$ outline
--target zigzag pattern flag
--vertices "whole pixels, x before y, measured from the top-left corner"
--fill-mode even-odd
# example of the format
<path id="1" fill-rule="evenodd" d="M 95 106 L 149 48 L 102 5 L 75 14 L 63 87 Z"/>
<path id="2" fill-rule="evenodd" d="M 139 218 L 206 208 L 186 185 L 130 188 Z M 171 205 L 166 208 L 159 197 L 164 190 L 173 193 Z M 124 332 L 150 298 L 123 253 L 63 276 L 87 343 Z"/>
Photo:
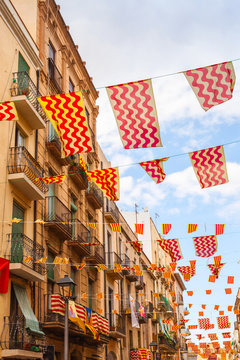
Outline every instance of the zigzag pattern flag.
<path id="1" fill-rule="evenodd" d="M 111 200 L 115 201 L 119 200 L 120 193 L 119 178 L 119 174 L 117 166 L 116 168 L 110 168 L 92 171 L 89 171 L 88 174 L 90 176 L 91 180 L 95 182 L 96 184 L 106 196 L 109 200 Z"/>
<path id="2" fill-rule="evenodd" d="M 135 232 L 138 234 L 143 235 L 144 233 L 144 224 L 135 224 Z"/>
<path id="3" fill-rule="evenodd" d="M 120 223 L 110 223 L 111 228 L 113 232 L 121 232 L 121 227 Z"/>
<path id="4" fill-rule="evenodd" d="M 195 249 L 195 252 L 196 256 L 203 257 L 209 257 L 215 254 L 217 250 L 217 239 L 215 235 L 211 235 L 209 236 L 193 237 L 193 241 Z"/>
<path id="5" fill-rule="evenodd" d="M 221 268 L 226 264 L 222 263 L 221 262 L 221 256 L 218 256 L 214 257 L 214 264 L 208 264 L 209 269 L 212 274 L 213 275 L 217 278 L 218 278 Z"/>
<path id="6" fill-rule="evenodd" d="M 198 224 L 188 224 L 188 231 L 186 232 L 190 233 L 195 232 L 197 230 Z"/>
<path id="7" fill-rule="evenodd" d="M 165 161 L 169 159 L 167 158 L 163 158 L 161 159 L 157 159 L 149 161 L 139 163 L 139 164 L 147 173 L 153 180 L 154 182 L 158 184 L 164 181 L 164 180 L 166 176 L 165 172 L 163 170 L 163 161 Z"/>
<path id="8" fill-rule="evenodd" d="M 179 272 L 182 274 L 185 281 L 189 281 L 191 278 L 192 277 L 196 274 L 196 260 L 191 260 L 193 261 L 188 261 L 190 262 L 190 266 L 184 266 L 178 267 Z"/>
<path id="9" fill-rule="evenodd" d="M 120 136 L 125 149 L 156 147 L 162 146 L 156 108 L 154 98 L 151 80 L 145 80 L 112 86 L 106 88 L 107 92 L 117 123 Z"/>
<path id="10" fill-rule="evenodd" d="M 201 188 L 206 188 L 223 184 L 227 183 L 229 181 L 227 172 L 226 163 L 223 146 L 217 146 L 215 147 L 188 153 L 196 176 L 200 184 Z"/>
<path id="11" fill-rule="evenodd" d="M 42 177 L 36 179 L 36 180 L 40 180 L 47 184 L 56 183 L 63 183 L 66 176 L 67 175 L 58 175 L 58 176 Z"/>
<path id="12" fill-rule="evenodd" d="M 14 102 L 2 102 L 4 103 L 0 103 L 0 121 L 5 121 L 18 120 L 18 115 L 15 106 Z"/>
<path id="13" fill-rule="evenodd" d="M 63 94 L 39 97 L 38 100 L 58 135 L 61 141 L 61 147 L 62 157 L 66 157 L 78 153 L 93 152 L 93 147 L 91 138 L 82 95 L 80 91 L 78 92 L 72 92 L 68 94 Z"/>
<path id="14" fill-rule="evenodd" d="M 204 329 L 208 328 L 208 327 L 210 324 L 210 319 L 208 318 L 200 318 L 202 319 L 198 319 L 199 325 L 199 329 Z"/>
<path id="15" fill-rule="evenodd" d="M 222 333 L 223 338 L 231 338 L 231 333 L 229 332 L 225 332 L 227 333 Z"/>
<path id="16" fill-rule="evenodd" d="M 162 224 L 162 231 L 164 235 L 168 234 L 171 229 L 172 225 L 173 224 Z"/>
<path id="17" fill-rule="evenodd" d="M 183 258 L 181 250 L 178 239 L 159 239 L 161 240 L 157 240 L 157 241 L 164 251 L 170 255 L 172 262 L 176 262 L 182 259 Z"/>
<path id="18" fill-rule="evenodd" d="M 230 325 L 228 316 L 220 316 L 222 317 L 217 317 L 217 321 L 218 327 L 219 329 L 230 328 L 231 324 Z"/>
<path id="19" fill-rule="evenodd" d="M 209 337 L 211 341 L 215 341 L 218 340 L 217 334 L 215 333 L 210 333 L 212 334 L 208 334 L 208 338 Z"/>
<path id="20" fill-rule="evenodd" d="M 215 235 L 222 235 L 224 233 L 225 225 L 226 224 L 215 224 Z"/>
<path id="21" fill-rule="evenodd" d="M 235 83 L 235 73 L 234 68 L 232 62 L 226 62 L 222 63 L 183 72 L 186 78 L 194 92 L 202 108 L 206 111 L 212 107 L 220 104 L 231 99 Z"/>

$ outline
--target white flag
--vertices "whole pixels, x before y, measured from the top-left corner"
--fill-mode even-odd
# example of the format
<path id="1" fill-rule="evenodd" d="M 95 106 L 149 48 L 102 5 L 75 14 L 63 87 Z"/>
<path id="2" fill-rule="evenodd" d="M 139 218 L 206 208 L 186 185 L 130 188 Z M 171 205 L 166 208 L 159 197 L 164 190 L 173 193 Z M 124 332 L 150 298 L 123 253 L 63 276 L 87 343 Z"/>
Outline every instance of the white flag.
<path id="1" fill-rule="evenodd" d="M 131 317 L 132 327 L 139 328 L 140 328 L 138 320 L 136 313 L 134 301 L 134 300 L 130 295 L 130 301 Z"/>

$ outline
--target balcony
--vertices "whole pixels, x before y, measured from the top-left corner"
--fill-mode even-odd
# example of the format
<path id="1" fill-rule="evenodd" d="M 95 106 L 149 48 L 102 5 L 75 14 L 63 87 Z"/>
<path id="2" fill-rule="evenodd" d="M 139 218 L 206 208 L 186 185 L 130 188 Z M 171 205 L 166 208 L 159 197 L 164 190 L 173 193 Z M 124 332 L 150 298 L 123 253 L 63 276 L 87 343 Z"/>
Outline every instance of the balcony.
<path id="1" fill-rule="evenodd" d="M 90 250 L 90 246 L 86 245 L 81 245 L 84 243 L 89 243 L 91 239 L 91 233 L 79 220 L 75 220 L 72 224 L 72 230 L 73 234 L 71 239 L 67 241 L 67 244 L 72 247 L 72 248 L 80 257 L 89 256 L 90 256 L 91 252 Z"/>
<path id="2" fill-rule="evenodd" d="M 130 274 L 126 275 L 126 279 L 130 282 L 136 282 L 138 280 L 138 276 L 136 275 L 134 270 L 131 268 L 130 267 L 129 273 Z"/>
<path id="3" fill-rule="evenodd" d="M 52 58 L 48 58 L 48 74 L 50 81 L 50 82 L 49 86 L 51 95 L 54 95 L 62 93 L 62 76 L 55 63 Z"/>
<path id="4" fill-rule="evenodd" d="M 178 299 L 178 306 L 183 306 L 184 304 L 183 300 L 183 296 L 179 294 Z"/>
<path id="5" fill-rule="evenodd" d="M 68 173 L 71 179 L 75 182 L 79 189 L 80 190 L 87 190 L 88 188 L 88 179 L 86 174 L 84 170 L 80 164 L 76 164 L 74 165 L 70 165 L 68 169 Z"/>
<path id="6" fill-rule="evenodd" d="M 106 254 L 106 261 L 107 265 L 106 274 L 113 280 L 121 280 L 123 277 L 121 272 L 115 272 L 114 269 L 114 265 L 117 264 L 121 264 L 122 262 L 120 257 L 114 252 L 109 252 L 107 253 Z"/>
<path id="7" fill-rule="evenodd" d="M 119 223 L 119 212 L 118 208 L 115 203 L 116 202 L 111 201 L 106 198 L 105 202 L 104 213 L 105 219 L 110 223 Z"/>
<path id="8" fill-rule="evenodd" d="M 55 196 L 47 196 L 46 199 L 45 228 L 46 227 L 60 235 L 63 241 L 67 239 L 71 239 L 72 235 L 72 231 L 71 214 L 70 210 Z"/>
<path id="9" fill-rule="evenodd" d="M 46 140 L 46 145 L 47 149 L 51 152 L 55 160 L 56 159 L 60 164 L 60 165 L 64 166 L 69 164 L 69 157 L 65 158 L 62 158 L 61 155 L 61 143 L 60 139 L 50 122 L 48 122 L 48 134 Z"/>
<path id="10" fill-rule="evenodd" d="M 45 198 L 45 194 L 48 190 L 48 186 L 38 179 L 38 178 L 43 176 L 44 171 L 39 164 L 27 150 L 25 147 L 21 146 L 19 147 L 11 147 L 9 151 L 8 172 L 8 178 L 9 182 L 15 186 L 18 190 L 30 200 L 41 200 Z"/>
<path id="11" fill-rule="evenodd" d="M 137 300 L 135 304 L 136 311 L 138 318 L 139 324 L 146 324 L 148 319 L 147 314 L 147 308 L 142 306 Z M 140 311 L 142 310 L 143 312 Z"/>
<path id="12" fill-rule="evenodd" d="M 147 314 L 148 318 L 153 318 L 153 303 L 151 302 L 149 302 L 147 306 Z"/>
<path id="13" fill-rule="evenodd" d="M 129 259 L 128 255 L 124 254 L 121 255 L 122 259 L 124 258 L 123 262 L 122 263 L 122 274 L 125 275 L 130 275 L 130 257 Z"/>
<path id="14" fill-rule="evenodd" d="M 159 323 L 160 315 L 158 312 L 153 312 L 152 321 L 152 323 L 156 323 L 154 324 Z"/>
<path id="15" fill-rule="evenodd" d="M 173 340 L 164 335 L 159 335 L 158 338 L 159 349 L 161 353 L 161 350 L 167 353 L 175 353 L 177 351 L 176 342 Z"/>
<path id="16" fill-rule="evenodd" d="M 102 244 L 94 237 L 92 237 L 91 242 L 96 244 L 98 245 L 90 246 L 90 254 L 88 258 L 87 257 L 88 262 L 90 262 L 96 264 L 104 264 L 104 248 Z"/>
<path id="17" fill-rule="evenodd" d="M 43 257 L 44 252 L 44 248 L 39 244 L 32 240 L 24 234 L 20 233 L 12 233 L 7 235 L 7 241 L 6 246 L 5 257 L 10 260 L 10 272 L 22 278 L 32 281 L 44 281 L 44 270 L 41 264 L 35 263 L 35 261 Z M 24 261 L 29 257 L 29 261 Z"/>
<path id="18" fill-rule="evenodd" d="M 97 185 L 93 182 L 89 182 L 88 187 L 88 189 L 86 193 L 86 197 L 89 202 L 93 207 L 95 209 L 99 209 L 103 207 L 103 194 L 102 192 Z"/>
<path id="19" fill-rule="evenodd" d="M 35 85 L 29 76 L 27 72 L 14 72 L 13 75 L 13 82 L 10 91 L 11 97 L 11 101 L 14 101 L 18 114 L 22 116 L 23 118 L 33 130 L 37 129 L 41 129 L 45 128 L 46 124 L 46 116 L 42 108 L 37 100 L 37 97 L 41 96 Z"/>
<path id="20" fill-rule="evenodd" d="M 125 323 L 124 319 L 121 315 L 117 314 L 110 314 L 109 323 L 110 332 L 109 335 L 114 338 L 123 338 L 126 336 L 125 331 Z"/>
<path id="21" fill-rule="evenodd" d="M 15 316 L 14 318 L 9 316 L 4 316 L 3 330 L 2 331 L 0 340 L 1 356 L 2 358 L 39 359 L 43 359 L 43 352 L 46 346 L 46 342 L 45 337 L 38 337 L 32 333 L 29 332 L 25 327 L 25 320 L 23 316 Z"/>
<path id="22" fill-rule="evenodd" d="M 135 285 L 135 286 L 137 290 L 143 290 L 145 285 L 143 281 L 143 276 L 139 276 L 137 281 Z"/>

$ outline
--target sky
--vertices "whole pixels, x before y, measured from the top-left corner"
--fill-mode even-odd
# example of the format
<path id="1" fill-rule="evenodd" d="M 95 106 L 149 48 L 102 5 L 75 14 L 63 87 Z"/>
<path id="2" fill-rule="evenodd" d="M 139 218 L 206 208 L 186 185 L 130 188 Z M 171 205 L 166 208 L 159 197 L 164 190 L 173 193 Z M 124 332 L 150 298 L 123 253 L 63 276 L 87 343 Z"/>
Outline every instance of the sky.
<path id="1" fill-rule="evenodd" d="M 160 233 L 163 223 L 172 223 L 172 229 L 167 237 L 179 239 L 184 259 L 178 262 L 179 266 L 188 265 L 189 260 L 197 259 L 197 275 L 186 283 L 186 287 L 195 292 L 192 297 L 184 296 L 185 304 L 193 303 L 189 317 L 189 324 L 197 324 L 198 313 L 201 309 L 201 304 L 207 304 L 203 317 L 210 317 L 212 322 L 216 323 L 217 312 L 212 309 L 215 303 L 230 317 L 233 328 L 234 314 L 227 311 L 227 305 L 234 305 L 240 279 L 239 269 L 240 249 L 239 245 L 240 225 L 239 215 L 240 211 L 240 122 L 239 99 L 240 87 L 239 83 L 240 63 L 240 51 L 238 47 L 240 40 L 240 5 L 238 0 L 215 0 L 211 1 L 179 0 L 164 1 L 160 0 L 91 0 L 87 1 L 73 0 L 56 0 L 61 7 L 61 13 L 80 52 L 95 86 L 99 91 L 99 115 L 97 119 L 97 138 L 106 156 L 113 166 L 119 166 L 120 174 L 120 199 L 118 206 L 125 211 L 134 211 L 136 203 L 140 212 L 147 207 Z M 152 79 L 163 148 L 124 150 L 119 136 L 115 119 L 104 87 L 148 78 Z M 234 59 L 236 83 L 232 99 L 205 112 L 200 106 L 184 75 L 178 72 Z M 223 144 L 229 144 L 224 146 L 229 182 L 228 184 L 201 190 L 188 157 L 188 152 Z M 213 263 L 213 258 L 196 258 L 191 234 L 187 234 L 187 226 L 190 222 L 199 224 L 197 232 L 192 236 L 214 235 L 214 224 L 225 224 L 225 234 L 218 237 L 218 250 L 216 255 L 221 255 L 225 264 L 216 283 L 211 285 L 208 281 L 209 272 L 207 264 Z M 130 165 L 140 162 L 174 155 L 163 165 L 167 176 L 163 183 L 156 185 L 139 165 Z M 227 275 L 236 276 L 234 285 L 227 285 Z M 224 288 L 232 287 L 232 295 L 225 295 Z M 205 289 L 212 289 L 212 295 L 205 295 Z M 192 334 L 203 332 L 198 330 Z"/>

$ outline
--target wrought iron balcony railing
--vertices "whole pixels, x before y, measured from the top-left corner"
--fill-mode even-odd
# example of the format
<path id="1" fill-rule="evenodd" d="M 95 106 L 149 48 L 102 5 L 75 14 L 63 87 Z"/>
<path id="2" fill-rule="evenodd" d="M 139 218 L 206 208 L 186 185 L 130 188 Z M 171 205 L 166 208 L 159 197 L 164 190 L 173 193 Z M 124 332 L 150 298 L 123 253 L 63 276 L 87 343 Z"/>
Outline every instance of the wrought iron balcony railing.
<path id="1" fill-rule="evenodd" d="M 70 237 L 72 236 L 72 231 L 71 212 L 63 203 L 58 197 L 54 196 L 47 196 L 46 199 L 46 211 L 45 216 L 46 226 L 54 226 L 55 229 L 59 231 L 63 232 Z"/>
<path id="2" fill-rule="evenodd" d="M 46 115 L 39 103 L 37 99 L 37 97 L 41 97 L 42 96 L 40 92 L 39 91 L 27 72 L 23 71 L 24 72 L 14 72 L 13 75 L 13 82 L 10 91 L 11 96 L 14 97 L 18 96 L 25 95 L 29 101 L 44 121 L 48 120 L 47 119 Z"/>
<path id="3" fill-rule="evenodd" d="M 10 261 L 12 263 L 21 263 L 42 275 L 44 274 L 43 267 L 39 264 L 35 261 L 43 257 L 44 253 L 44 248 L 39 244 L 35 241 L 31 239 L 24 234 L 20 233 L 12 233 L 7 235 L 7 244 L 6 248 L 5 255 Z"/>
<path id="4" fill-rule="evenodd" d="M 119 257 L 117 253 L 113 252 L 107 252 L 106 254 L 106 258 L 107 266 L 109 269 L 113 269 L 114 268 L 114 264 L 121 264 L 122 262 L 121 258 Z"/>
<path id="5" fill-rule="evenodd" d="M 52 89 L 54 93 L 62 93 L 62 76 L 55 63 L 52 58 L 48 58 L 48 74 L 50 79 L 54 86 L 54 88 L 51 87 L 51 91 Z"/>
<path id="6" fill-rule="evenodd" d="M 91 239 L 91 243 L 94 243 L 98 245 L 90 246 L 90 251 L 89 260 L 97 264 L 103 264 L 104 262 L 104 248 L 102 244 L 100 242 L 96 237 L 92 237 Z"/>
<path id="7" fill-rule="evenodd" d="M 13 350 L 11 349 L 26 350 L 36 352 L 43 352 L 46 347 L 46 340 L 44 336 L 40 338 L 34 334 L 27 331 L 25 327 L 25 318 L 21 315 L 19 316 L 4 316 L 3 327 L 0 339 L 0 348 L 3 350 Z M 41 331 L 41 324 L 39 324 Z"/>
<path id="8" fill-rule="evenodd" d="M 115 221 L 118 222 L 119 222 L 119 210 L 117 206 L 114 201 L 109 201 L 111 200 L 106 199 L 105 203 L 105 207 L 104 210 L 106 214 L 110 213 L 112 214 Z"/>
<path id="9" fill-rule="evenodd" d="M 110 314 L 109 319 L 109 324 L 110 332 L 116 332 L 120 333 L 124 335 L 125 333 L 125 321 L 123 317 L 121 315 L 117 314 Z"/>
<path id="10" fill-rule="evenodd" d="M 48 191 L 48 186 L 44 183 L 38 179 L 38 178 L 43 176 L 44 172 L 43 168 L 39 164 L 27 150 L 23 145 L 19 147 L 11 147 L 9 151 L 8 173 L 10 174 L 23 173 L 37 186 L 39 190 L 45 193 Z"/>
<path id="11" fill-rule="evenodd" d="M 79 220 L 75 220 L 72 224 L 72 238 L 66 243 L 70 246 L 74 246 L 75 247 L 75 251 L 77 251 L 80 256 L 90 256 L 91 251 L 90 250 L 90 246 L 86 245 L 82 245 L 85 243 L 90 243 L 91 241 L 92 235 L 91 231 L 84 226 Z"/>
<path id="12" fill-rule="evenodd" d="M 158 343 L 160 347 L 161 349 L 161 347 L 166 346 L 170 348 L 175 351 L 177 350 L 176 346 L 176 342 L 173 340 L 169 338 L 164 335 L 160 335 L 158 338 Z"/>
<path id="13" fill-rule="evenodd" d="M 102 207 L 103 205 L 103 194 L 102 192 L 96 184 L 92 182 L 89 182 L 88 185 L 88 189 L 86 194 L 89 200 L 90 201 L 91 201 L 95 208 L 98 209 Z"/>

